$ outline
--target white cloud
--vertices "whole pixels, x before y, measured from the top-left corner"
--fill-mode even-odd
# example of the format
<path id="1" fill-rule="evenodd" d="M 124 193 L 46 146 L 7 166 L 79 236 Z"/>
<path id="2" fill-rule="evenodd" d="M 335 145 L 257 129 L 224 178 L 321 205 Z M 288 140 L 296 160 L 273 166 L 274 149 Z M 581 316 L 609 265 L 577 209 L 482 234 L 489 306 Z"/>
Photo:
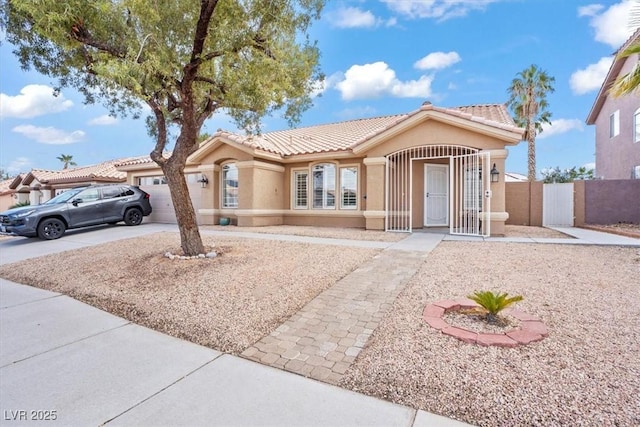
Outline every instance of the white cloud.
<path id="1" fill-rule="evenodd" d="M 388 8 L 397 13 L 411 19 L 430 18 L 434 18 L 440 21 L 443 21 L 451 18 L 465 16 L 472 10 L 484 10 L 488 4 L 501 0 L 402 0 L 381 0 L 386 4 Z"/>
<path id="2" fill-rule="evenodd" d="M 395 82 L 390 91 L 394 96 L 402 98 L 422 98 L 432 96 L 431 88 L 431 84 L 433 80 L 433 76 L 422 75 L 418 80 L 413 80 L 406 82 L 401 82 L 399 81 Z"/>
<path id="3" fill-rule="evenodd" d="M 341 110 L 337 114 L 341 119 L 346 120 L 356 118 L 371 117 L 377 113 L 376 109 L 370 106 L 365 106 L 363 107 L 349 108 Z"/>
<path id="4" fill-rule="evenodd" d="M 599 89 L 604 81 L 613 61 L 613 57 L 602 57 L 597 63 L 588 65 L 585 69 L 576 70 L 570 77 L 570 85 L 574 94 L 581 95 Z"/>
<path id="5" fill-rule="evenodd" d="M 27 85 L 21 89 L 20 94 L 14 97 L 0 92 L 0 117 L 31 118 L 48 114 L 61 112 L 66 110 L 73 106 L 73 102 L 65 99 L 61 92 L 58 96 L 54 96 L 54 89 L 45 85 Z"/>
<path id="6" fill-rule="evenodd" d="M 595 170 L 595 168 L 596 164 L 594 162 L 588 163 L 587 163 L 581 166 L 588 170 Z"/>
<path id="7" fill-rule="evenodd" d="M 355 7 L 341 7 L 336 11 L 329 15 L 333 26 L 341 28 L 351 28 L 372 27 L 376 25 L 376 17 L 369 11 L 364 11 Z"/>
<path id="8" fill-rule="evenodd" d="M 604 6 L 597 4 L 593 4 L 578 8 L 578 16 L 586 16 L 590 18 L 589 25 L 595 29 L 595 40 L 607 44 L 615 49 L 619 48 L 631 35 L 638 26 L 632 27 L 630 24 L 629 19 L 633 5 L 638 6 L 637 0 L 622 0 L 621 2 L 614 4 L 604 11 Z"/>
<path id="9" fill-rule="evenodd" d="M 104 115 L 91 119 L 88 123 L 88 125 L 101 126 L 107 126 L 116 124 L 118 121 L 115 117 L 108 115 Z"/>
<path id="10" fill-rule="evenodd" d="M 418 80 L 403 82 L 397 79 L 395 71 L 384 62 L 379 61 L 371 64 L 358 65 L 354 65 L 347 70 L 342 81 L 338 82 L 335 86 L 341 93 L 343 100 L 375 98 L 383 95 L 388 94 L 398 97 L 427 97 L 431 95 L 431 88 L 432 76 L 423 76 Z"/>
<path id="11" fill-rule="evenodd" d="M 85 132 L 79 130 L 71 132 L 67 132 L 53 127 L 38 127 L 31 125 L 21 125 L 13 128 L 12 131 L 19 133 L 30 139 L 32 139 L 40 143 L 58 145 L 77 143 L 83 140 L 85 136 Z"/>
<path id="12" fill-rule="evenodd" d="M 32 163 L 30 159 L 26 157 L 18 157 L 9 163 L 9 165 L 4 169 L 10 174 L 16 174 L 21 172 L 25 172 L 30 169 L 31 169 Z"/>
<path id="13" fill-rule="evenodd" d="M 556 120 L 552 120 L 550 125 L 545 123 L 542 125 L 543 131 L 537 138 L 542 139 L 550 137 L 554 135 L 562 134 L 573 130 L 577 130 L 582 131 L 584 127 L 583 122 L 578 119 L 558 119 Z"/>
<path id="14" fill-rule="evenodd" d="M 582 17 L 586 16 L 590 17 L 594 16 L 603 9 L 604 9 L 604 6 L 600 4 L 590 4 L 592 5 L 583 6 L 578 8 L 578 17 Z"/>
<path id="15" fill-rule="evenodd" d="M 448 67 L 462 60 L 457 52 L 452 51 L 447 53 L 443 52 L 432 52 L 416 62 L 413 67 L 421 70 L 434 69 L 443 69 Z"/>

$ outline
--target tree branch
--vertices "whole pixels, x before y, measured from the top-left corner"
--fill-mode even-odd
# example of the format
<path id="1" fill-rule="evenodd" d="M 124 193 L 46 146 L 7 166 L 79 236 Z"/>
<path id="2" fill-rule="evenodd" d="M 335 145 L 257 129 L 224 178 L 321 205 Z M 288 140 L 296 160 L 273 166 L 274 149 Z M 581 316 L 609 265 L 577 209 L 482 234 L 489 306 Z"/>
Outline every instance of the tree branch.
<path id="1" fill-rule="evenodd" d="M 127 52 L 123 49 L 94 39 L 86 28 L 82 19 L 80 18 L 72 25 L 70 33 L 72 38 L 86 46 L 90 46 L 119 58 L 125 58 Z"/>
<path id="2" fill-rule="evenodd" d="M 154 114 L 156 121 L 157 134 L 156 137 L 156 144 L 153 150 L 150 154 L 151 159 L 162 167 L 168 161 L 163 156 L 163 152 L 166 147 L 167 141 L 167 131 L 165 118 L 160 107 L 156 101 L 152 98 L 147 100 L 147 103 L 151 108 Z"/>

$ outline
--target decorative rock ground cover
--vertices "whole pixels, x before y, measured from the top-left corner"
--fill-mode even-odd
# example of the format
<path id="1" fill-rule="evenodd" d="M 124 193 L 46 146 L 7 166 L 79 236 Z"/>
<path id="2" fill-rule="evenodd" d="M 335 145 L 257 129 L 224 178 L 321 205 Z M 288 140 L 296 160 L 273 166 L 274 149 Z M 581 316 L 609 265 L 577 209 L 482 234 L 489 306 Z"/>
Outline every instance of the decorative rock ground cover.
<path id="1" fill-rule="evenodd" d="M 451 311 L 478 308 L 478 304 L 471 300 L 464 298 L 453 300 L 444 300 L 427 305 L 423 312 L 423 317 L 430 326 L 446 335 L 456 338 L 464 342 L 486 346 L 512 347 L 529 344 L 541 340 L 549 334 L 546 326 L 540 319 L 525 312 L 515 309 L 504 310 L 505 314 L 513 317 L 520 321 L 520 327 L 509 330 L 503 333 L 480 333 L 451 325 L 443 319 L 444 314 Z"/>

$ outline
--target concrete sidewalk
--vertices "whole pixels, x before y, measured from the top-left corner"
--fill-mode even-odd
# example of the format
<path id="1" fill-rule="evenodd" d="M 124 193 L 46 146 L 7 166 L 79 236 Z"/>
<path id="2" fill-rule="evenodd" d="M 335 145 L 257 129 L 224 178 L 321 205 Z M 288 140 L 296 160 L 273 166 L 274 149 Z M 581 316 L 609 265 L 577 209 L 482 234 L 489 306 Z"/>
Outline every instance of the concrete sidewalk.
<path id="1" fill-rule="evenodd" d="M 559 244 L 578 245 L 620 246 L 625 247 L 640 247 L 640 239 L 622 236 L 614 234 L 602 232 L 575 227 L 547 227 L 560 232 L 566 234 L 567 238 L 548 238 L 526 237 L 483 237 L 452 235 L 445 235 L 443 240 L 450 241 L 476 241 L 499 242 L 524 243 Z"/>
<path id="2" fill-rule="evenodd" d="M 121 425 L 142 426 L 150 425 L 317 426 L 457 426 L 466 425 L 449 419 L 366 396 L 174 338 L 134 324 L 65 296 L 0 279 L 0 406 L 0 425 L 32 425 L 37 418 L 55 419 L 57 424 L 75 426 Z"/>

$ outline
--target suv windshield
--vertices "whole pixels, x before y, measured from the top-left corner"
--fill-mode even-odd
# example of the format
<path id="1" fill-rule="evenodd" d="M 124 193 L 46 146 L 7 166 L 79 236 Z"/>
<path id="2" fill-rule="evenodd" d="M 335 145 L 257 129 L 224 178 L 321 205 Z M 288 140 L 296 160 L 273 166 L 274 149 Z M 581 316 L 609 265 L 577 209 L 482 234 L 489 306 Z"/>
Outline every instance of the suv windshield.
<path id="1" fill-rule="evenodd" d="M 54 204 L 65 203 L 76 195 L 81 191 L 84 189 L 82 188 L 75 188 L 77 189 L 72 189 L 64 192 L 45 202 L 42 204 Z"/>

